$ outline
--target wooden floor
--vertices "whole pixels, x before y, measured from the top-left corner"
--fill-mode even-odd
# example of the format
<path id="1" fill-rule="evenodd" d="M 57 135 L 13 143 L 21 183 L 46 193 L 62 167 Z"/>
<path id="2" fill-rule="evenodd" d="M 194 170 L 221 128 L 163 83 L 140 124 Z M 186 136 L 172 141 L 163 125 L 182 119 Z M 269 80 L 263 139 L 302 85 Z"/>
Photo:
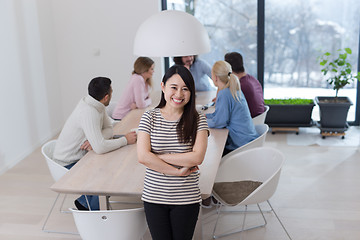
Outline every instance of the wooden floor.
<path id="1" fill-rule="evenodd" d="M 273 206 L 294 240 L 360 240 L 360 152 L 359 147 L 288 146 L 286 142 L 286 134 L 280 133 L 273 135 L 268 133 L 265 145 L 277 148 L 283 152 L 286 158 L 278 188 L 271 200 Z M 12 169 L 0 176 L 0 239 L 9 240 L 74 239 L 80 239 L 80 236 L 47 233 L 41 232 L 41 227 L 56 196 L 49 188 L 53 182 L 43 157 L 38 149 Z M 281 240 L 287 238 L 281 227 L 272 213 L 265 213 L 268 223 L 266 227 L 246 232 L 242 235 L 242 239 L 249 240 Z M 55 228 L 59 230 L 76 231 L 71 214 L 61 214 L 57 212 L 49 219 L 49 228 Z M 204 239 L 210 239 L 215 220 L 214 209 L 203 209 L 203 233 Z M 226 231 L 233 228 L 240 223 L 242 215 L 230 215 L 223 218 L 223 223 L 218 231 Z M 73 207 L 73 200 L 78 196 L 69 196 L 65 204 L 65 208 Z M 228 240 L 239 239 L 239 234 L 221 239 Z M 249 221 L 253 221 L 256 216 L 251 214 Z M 145 239 L 150 239 L 148 232 Z"/>

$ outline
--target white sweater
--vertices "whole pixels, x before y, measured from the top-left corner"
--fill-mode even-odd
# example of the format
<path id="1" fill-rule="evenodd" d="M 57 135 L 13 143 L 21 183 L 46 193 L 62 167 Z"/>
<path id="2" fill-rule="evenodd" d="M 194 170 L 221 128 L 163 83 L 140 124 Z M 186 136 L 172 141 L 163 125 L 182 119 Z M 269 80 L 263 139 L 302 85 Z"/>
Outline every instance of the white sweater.
<path id="1" fill-rule="evenodd" d="M 67 120 L 58 138 L 54 152 L 54 160 L 63 166 L 70 164 L 79 160 L 86 154 L 86 150 L 80 150 L 80 147 L 87 139 L 92 147 L 94 152 L 98 154 L 102 154 L 119 148 L 127 144 L 126 138 L 122 137 L 118 139 L 111 139 L 113 135 L 112 120 L 107 114 L 104 104 L 98 101 L 89 95 L 80 100 L 78 104 Z"/>

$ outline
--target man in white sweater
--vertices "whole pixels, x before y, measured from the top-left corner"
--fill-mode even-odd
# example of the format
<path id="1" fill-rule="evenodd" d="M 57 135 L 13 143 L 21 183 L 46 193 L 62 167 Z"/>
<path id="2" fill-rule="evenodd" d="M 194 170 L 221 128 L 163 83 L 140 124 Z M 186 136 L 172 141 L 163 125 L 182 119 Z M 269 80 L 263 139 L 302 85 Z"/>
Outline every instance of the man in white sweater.
<path id="1" fill-rule="evenodd" d="M 55 147 L 54 154 L 54 160 L 63 166 L 69 169 L 90 150 L 94 150 L 95 153 L 102 154 L 119 148 L 128 144 L 134 144 L 136 141 L 136 132 L 129 132 L 123 137 L 117 139 L 113 139 L 113 120 L 107 115 L 106 108 L 109 104 L 112 96 L 111 79 L 103 77 L 98 77 L 91 80 L 88 86 L 88 95 L 82 98 L 67 120 L 60 134 Z M 89 209 L 85 196 L 82 196 L 75 201 L 76 207 L 80 210 L 85 210 Z M 99 205 L 98 196 L 87 196 L 91 210 L 99 210 Z"/>

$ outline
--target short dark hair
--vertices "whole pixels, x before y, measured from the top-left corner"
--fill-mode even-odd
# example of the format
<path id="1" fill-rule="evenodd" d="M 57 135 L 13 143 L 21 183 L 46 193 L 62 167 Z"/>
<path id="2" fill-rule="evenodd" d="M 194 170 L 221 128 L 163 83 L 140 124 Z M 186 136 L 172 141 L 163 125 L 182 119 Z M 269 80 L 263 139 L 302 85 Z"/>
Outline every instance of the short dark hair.
<path id="1" fill-rule="evenodd" d="M 178 57 L 173 57 L 173 60 L 176 65 L 184 65 L 183 60 L 182 62 L 182 57 L 184 56 L 176 56 Z M 197 58 L 197 55 L 193 55 L 194 59 L 193 63 L 194 62 L 195 62 Z"/>
<path id="2" fill-rule="evenodd" d="M 225 53 L 224 60 L 227 62 L 231 65 L 232 69 L 232 71 L 236 73 L 240 73 L 245 72 L 245 70 L 243 62 L 243 58 L 241 54 L 237 52 L 231 52 L 226 54 Z"/>
<path id="3" fill-rule="evenodd" d="M 181 65 L 177 65 L 175 64 L 167 70 L 162 80 L 163 84 L 166 85 L 168 79 L 170 79 L 174 74 L 179 74 L 182 79 L 190 92 L 190 99 L 188 103 L 184 107 L 184 111 L 177 125 L 177 132 L 179 136 L 180 141 L 184 143 L 191 143 L 192 147 L 195 143 L 197 131 L 197 120 L 199 116 L 196 110 L 195 105 L 195 85 L 193 77 L 190 71 L 185 67 Z M 161 95 L 161 99 L 159 104 L 156 108 L 163 108 L 166 104 L 164 93 L 162 91 Z"/>
<path id="4" fill-rule="evenodd" d="M 95 99 L 99 101 L 105 97 L 105 95 L 109 94 L 110 93 L 111 85 L 111 81 L 109 78 L 105 77 L 97 77 L 93 79 L 92 79 L 89 84 L 88 87 L 88 94 L 94 98 Z"/>
<path id="5" fill-rule="evenodd" d="M 176 65 L 184 65 L 184 63 L 182 61 L 182 57 L 181 56 L 179 57 L 173 57 L 173 60 Z"/>

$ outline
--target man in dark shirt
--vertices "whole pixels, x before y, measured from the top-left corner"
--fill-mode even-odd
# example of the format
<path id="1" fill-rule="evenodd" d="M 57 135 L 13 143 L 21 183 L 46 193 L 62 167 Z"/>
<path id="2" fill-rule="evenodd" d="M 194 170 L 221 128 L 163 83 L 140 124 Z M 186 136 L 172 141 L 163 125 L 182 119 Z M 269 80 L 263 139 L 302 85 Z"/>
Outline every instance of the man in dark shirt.
<path id="1" fill-rule="evenodd" d="M 245 72 L 242 55 L 237 52 L 231 52 L 224 55 L 224 60 L 231 65 L 233 73 L 238 77 L 240 82 L 241 90 L 244 94 L 252 117 L 253 118 L 260 114 L 264 112 L 265 108 L 264 107 L 264 101 L 262 87 L 260 83 L 257 79 L 250 75 Z"/>

